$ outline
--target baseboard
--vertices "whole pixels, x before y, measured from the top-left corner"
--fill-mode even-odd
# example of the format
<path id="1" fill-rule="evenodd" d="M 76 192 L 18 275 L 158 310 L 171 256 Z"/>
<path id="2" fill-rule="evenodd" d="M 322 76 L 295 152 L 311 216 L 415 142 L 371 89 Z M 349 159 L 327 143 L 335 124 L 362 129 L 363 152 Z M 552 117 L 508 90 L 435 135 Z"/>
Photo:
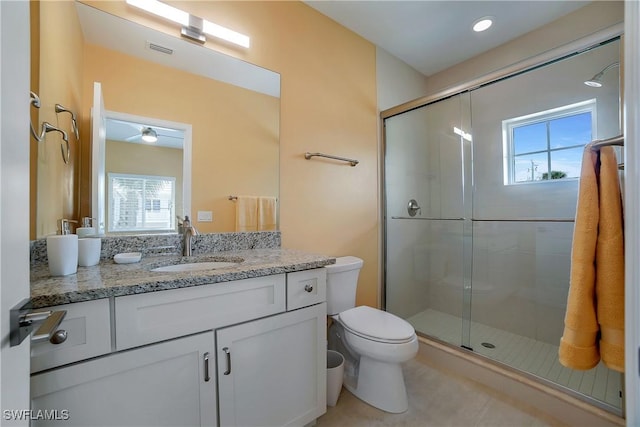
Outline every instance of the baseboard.
<path id="1" fill-rule="evenodd" d="M 538 415 L 542 413 L 550 420 L 551 424 L 561 423 L 570 426 L 618 427 L 625 425 L 625 419 L 553 388 L 537 382 L 467 352 L 427 338 L 419 337 L 420 347 L 418 356 L 421 361 L 434 367 L 460 377 L 471 380 L 482 385 L 503 398 L 516 403 L 522 408 Z"/>

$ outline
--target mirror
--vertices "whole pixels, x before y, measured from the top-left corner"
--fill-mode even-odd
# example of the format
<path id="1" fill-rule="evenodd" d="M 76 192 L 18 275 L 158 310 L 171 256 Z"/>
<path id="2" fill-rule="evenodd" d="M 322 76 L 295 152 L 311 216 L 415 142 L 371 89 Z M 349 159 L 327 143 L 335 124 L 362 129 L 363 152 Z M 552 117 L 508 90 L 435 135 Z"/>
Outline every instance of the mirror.
<path id="1" fill-rule="evenodd" d="M 104 193 L 103 206 L 107 207 L 108 192 L 104 153 L 99 152 L 93 158 L 88 140 L 92 140 L 90 119 L 93 102 L 93 82 L 101 82 L 106 115 L 125 115 L 148 119 L 152 122 L 134 121 L 138 126 L 173 122 L 191 126 L 191 175 L 175 180 L 184 182 L 184 203 L 175 200 L 175 216 L 189 215 L 200 232 L 235 232 L 235 204 L 228 196 L 247 195 L 279 197 L 279 148 L 280 78 L 279 74 L 179 38 L 179 28 L 175 29 L 175 37 L 76 1 L 74 8 L 82 38 L 79 83 L 71 82 L 82 91 L 80 106 L 75 107 L 81 118 L 81 150 L 74 174 L 78 182 L 69 184 L 67 176 L 48 178 L 38 164 L 38 180 L 63 181 L 60 186 L 77 187 L 72 192 L 79 192 L 79 210 L 82 216 L 96 216 L 96 194 Z M 46 218 L 50 204 L 46 199 L 47 192 L 38 189 L 37 238 L 52 232 L 46 227 L 62 213 L 56 212 Z M 59 19 L 68 12 L 51 15 L 50 10 L 64 1 L 41 4 L 40 21 L 48 21 L 50 15 Z M 40 80 L 54 74 L 49 61 L 41 61 Z M 149 175 L 168 176 L 162 169 L 162 161 L 147 161 L 148 165 L 159 166 Z M 40 43 L 48 37 L 47 31 L 61 26 L 41 25 Z M 69 75 L 49 83 L 57 86 L 68 84 Z M 100 190 L 91 185 L 91 181 L 104 183 Z"/>

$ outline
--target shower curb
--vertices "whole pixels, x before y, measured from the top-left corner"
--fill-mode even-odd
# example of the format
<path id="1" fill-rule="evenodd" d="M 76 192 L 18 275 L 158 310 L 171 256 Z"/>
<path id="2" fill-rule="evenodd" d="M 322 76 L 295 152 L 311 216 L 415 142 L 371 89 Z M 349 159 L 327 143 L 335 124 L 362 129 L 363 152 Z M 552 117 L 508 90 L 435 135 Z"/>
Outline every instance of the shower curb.
<path id="1" fill-rule="evenodd" d="M 596 407 L 553 388 L 537 382 L 473 355 L 470 351 L 461 349 L 420 336 L 419 359 L 424 363 L 462 378 L 476 382 L 490 389 L 505 399 L 515 401 L 525 410 L 539 417 L 541 412 L 550 418 L 549 423 L 556 426 L 559 421 L 564 425 L 573 426 L 616 427 L 625 425 L 624 419 L 603 409 Z"/>

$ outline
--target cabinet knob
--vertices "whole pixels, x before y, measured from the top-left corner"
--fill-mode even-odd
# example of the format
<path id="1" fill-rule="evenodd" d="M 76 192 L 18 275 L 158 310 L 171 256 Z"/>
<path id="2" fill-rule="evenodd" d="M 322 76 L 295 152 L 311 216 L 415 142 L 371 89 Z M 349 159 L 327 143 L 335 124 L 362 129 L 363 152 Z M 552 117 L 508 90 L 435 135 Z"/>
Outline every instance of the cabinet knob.
<path id="1" fill-rule="evenodd" d="M 306 286 L 305 284 L 304 290 L 309 293 L 312 292 L 314 288 L 313 285 L 309 284 L 307 284 Z"/>
<path id="2" fill-rule="evenodd" d="M 60 329 L 60 330 L 55 331 L 51 336 L 49 340 L 51 343 L 56 345 L 65 342 L 67 338 L 67 331 L 65 330 Z"/>

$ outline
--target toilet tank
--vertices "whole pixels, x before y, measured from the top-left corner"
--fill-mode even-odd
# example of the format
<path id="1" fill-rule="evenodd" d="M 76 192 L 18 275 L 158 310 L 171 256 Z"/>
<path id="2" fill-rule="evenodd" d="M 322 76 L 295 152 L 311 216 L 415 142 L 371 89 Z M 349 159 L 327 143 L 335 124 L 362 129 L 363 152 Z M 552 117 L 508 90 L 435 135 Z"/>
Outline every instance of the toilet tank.
<path id="1" fill-rule="evenodd" d="M 355 307 L 355 301 L 358 277 L 360 270 L 363 265 L 363 260 L 359 258 L 351 256 L 337 257 L 335 264 L 324 266 L 327 270 L 327 311 L 328 315 L 334 315 L 351 308 Z"/>

